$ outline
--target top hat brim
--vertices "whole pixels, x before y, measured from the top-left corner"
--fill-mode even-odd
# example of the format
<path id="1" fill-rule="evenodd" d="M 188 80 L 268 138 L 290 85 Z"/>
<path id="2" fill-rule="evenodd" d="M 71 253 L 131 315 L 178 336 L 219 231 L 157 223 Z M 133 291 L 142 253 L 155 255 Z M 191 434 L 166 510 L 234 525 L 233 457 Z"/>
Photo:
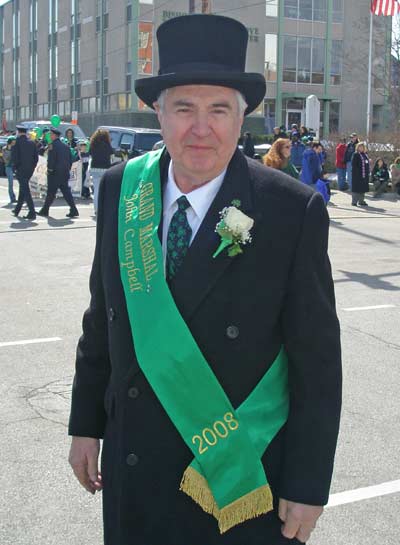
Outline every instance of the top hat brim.
<path id="1" fill-rule="evenodd" d="M 154 109 L 153 103 L 156 102 L 161 92 L 166 89 L 178 86 L 191 85 L 195 84 L 200 85 L 212 85 L 226 87 L 237 90 L 242 93 L 248 105 L 244 115 L 247 115 L 254 111 L 264 98 L 266 91 L 266 85 L 264 77 L 260 74 L 255 73 L 231 72 L 226 72 L 222 71 L 217 73 L 188 72 L 186 73 L 168 73 L 157 76 L 138 79 L 135 82 L 135 91 L 138 97 L 150 108 Z"/>

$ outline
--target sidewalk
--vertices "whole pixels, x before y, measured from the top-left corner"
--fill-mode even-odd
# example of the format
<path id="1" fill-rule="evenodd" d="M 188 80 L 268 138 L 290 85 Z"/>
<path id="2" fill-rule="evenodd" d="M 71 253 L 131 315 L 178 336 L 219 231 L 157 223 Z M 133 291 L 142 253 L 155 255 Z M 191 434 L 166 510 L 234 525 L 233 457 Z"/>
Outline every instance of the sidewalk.
<path id="1" fill-rule="evenodd" d="M 400 218 L 400 199 L 397 194 L 390 193 L 386 193 L 382 196 L 378 198 L 374 199 L 371 192 L 366 194 L 366 201 L 369 207 L 355 207 L 351 205 L 351 192 L 343 192 L 336 190 L 332 190 L 331 200 L 328 204 L 328 211 L 331 219 L 358 218 L 385 217 L 392 218 L 396 217 Z"/>

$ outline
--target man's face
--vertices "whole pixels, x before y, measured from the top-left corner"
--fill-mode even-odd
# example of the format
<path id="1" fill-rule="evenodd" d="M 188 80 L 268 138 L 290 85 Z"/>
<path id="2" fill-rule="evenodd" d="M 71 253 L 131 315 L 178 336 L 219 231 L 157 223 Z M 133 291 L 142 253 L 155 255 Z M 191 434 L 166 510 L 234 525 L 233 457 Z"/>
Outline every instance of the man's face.
<path id="1" fill-rule="evenodd" d="M 179 176 L 189 178 L 193 184 L 201 184 L 214 178 L 221 173 L 229 162 L 235 151 L 244 117 L 239 111 L 237 95 L 233 89 L 218 86 L 200 85 L 189 85 L 176 87 L 169 89 L 166 95 L 162 112 L 157 103 L 154 104 L 160 124 L 164 141 L 174 163 L 174 171 L 179 184 Z"/>
<path id="2" fill-rule="evenodd" d="M 50 137 L 52 141 L 56 140 L 58 137 L 55 133 L 51 132 L 50 133 Z"/>

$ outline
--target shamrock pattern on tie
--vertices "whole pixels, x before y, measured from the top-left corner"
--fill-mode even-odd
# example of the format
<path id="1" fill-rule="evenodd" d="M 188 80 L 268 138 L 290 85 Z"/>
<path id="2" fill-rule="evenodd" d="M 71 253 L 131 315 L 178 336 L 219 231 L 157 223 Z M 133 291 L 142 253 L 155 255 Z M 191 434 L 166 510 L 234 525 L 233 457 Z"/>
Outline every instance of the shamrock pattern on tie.
<path id="1" fill-rule="evenodd" d="M 167 279 L 169 280 L 175 277 L 184 260 L 188 250 L 192 234 L 192 230 L 188 221 L 186 211 L 190 206 L 188 199 L 184 196 L 181 196 L 177 201 L 178 209 L 172 217 L 167 236 L 167 256 L 166 265 Z"/>

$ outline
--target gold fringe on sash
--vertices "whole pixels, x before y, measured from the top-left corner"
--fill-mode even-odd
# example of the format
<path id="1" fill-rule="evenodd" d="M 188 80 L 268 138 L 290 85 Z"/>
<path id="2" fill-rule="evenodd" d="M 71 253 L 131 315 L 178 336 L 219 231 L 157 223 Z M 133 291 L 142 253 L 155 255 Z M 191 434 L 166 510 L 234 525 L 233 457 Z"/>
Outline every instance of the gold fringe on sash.
<path id="1" fill-rule="evenodd" d="M 241 523 L 267 513 L 273 509 L 273 500 L 271 491 L 269 485 L 264 485 L 240 498 L 221 509 L 218 508 L 211 491 L 206 480 L 202 475 L 192 468 L 188 467 L 184 474 L 180 485 L 180 489 L 195 501 L 205 512 L 214 516 L 218 522 L 220 533 L 224 533 L 233 527 Z"/>

